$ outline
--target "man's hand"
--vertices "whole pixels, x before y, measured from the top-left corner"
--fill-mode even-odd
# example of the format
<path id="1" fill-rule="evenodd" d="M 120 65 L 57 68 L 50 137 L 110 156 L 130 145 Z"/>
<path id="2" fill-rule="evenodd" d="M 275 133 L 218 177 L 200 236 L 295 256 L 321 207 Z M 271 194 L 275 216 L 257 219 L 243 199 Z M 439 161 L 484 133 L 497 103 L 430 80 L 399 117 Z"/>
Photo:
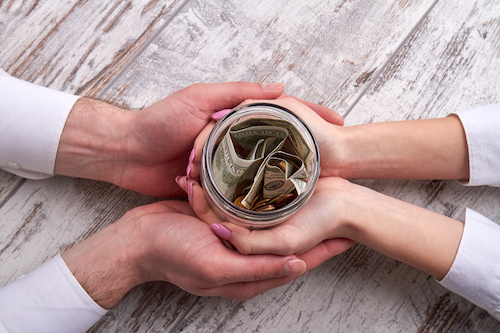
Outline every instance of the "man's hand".
<path id="1" fill-rule="evenodd" d="M 222 109 L 233 108 L 246 99 L 252 98 L 269 99 L 277 98 L 283 93 L 283 85 L 278 83 L 262 86 L 256 83 L 240 82 L 214 84 L 195 84 L 177 92 L 162 100 L 139 111 L 127 111 L 99 101 L 83 98 L 76 102 L 69 116 L 62 134 L 57 154 L 55 170 L 57 174 L 108 181 L 122 187 L 150 195 L 168 197 L 178 196 L 183 193 L 175 184 L 174 177 L 185 174 L 191 149 L 195 139 L 201 130 L 208 124 L 213 113 Z"/>
<path id="2" fill-rule="evenodd" d="M 284 256 L 272 255 L 243 255 L 225 246 L 223 241 L 213 233 L 208 225 L 197 218 L 187 202 L 173 201 L 164 201 L 136 208 L 125 214 L 121 219 L 66 251 L 61 255 L 76 278 L 92 298 L 104 308 L 111 308 L 132 288 L 142 283 L 150 281 L 168 281 L 193 294 L 205 296 L 221 296 L 236 300 L 246 300 L 269 289 L 282 285 L 303 274 L 307 270 L 312 269 L 331 256 L 335 248 L 326 244 L 304 255 L 304 261 L 293 255 Z"/>

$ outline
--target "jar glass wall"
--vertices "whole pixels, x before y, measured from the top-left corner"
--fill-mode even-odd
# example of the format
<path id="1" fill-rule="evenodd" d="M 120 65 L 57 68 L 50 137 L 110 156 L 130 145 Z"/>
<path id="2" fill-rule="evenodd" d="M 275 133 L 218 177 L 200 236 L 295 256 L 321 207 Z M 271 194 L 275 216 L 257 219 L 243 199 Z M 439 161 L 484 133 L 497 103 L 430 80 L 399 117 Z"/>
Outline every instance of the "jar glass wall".
<path id="1" fill-rule="evenodd" d="M 291 111 L 281 106 L 268 103 L 255 103 L 237 107 L 216 123 L 204 145 L 201 164 L 201 183 L 206 197 L 212 209 L 223 221 L 227 221 L 253 229 L 259 229 L 271 227 L 285 221 L 298 211 L 308 200 L 314 191 L 320 172 L 320 159 L 318 146 L 313 134 L 305 122 Z M 234 198 L 228 198 L 217 183 L 218 178 L 214 176 L 215 172 L 214 158 L 217 148 L 233 125 L 243 123 L 251 118 L 271 122 L 277 120 L 287 122 L 301 135 L 300 141 L 310 153 L 307 159 L 303 161 L 306 172 L 301 176 L 300 189 L 294 199 L 283 207 L 268 211 L 256 211 L 244 208 L 234 203 Z"/>

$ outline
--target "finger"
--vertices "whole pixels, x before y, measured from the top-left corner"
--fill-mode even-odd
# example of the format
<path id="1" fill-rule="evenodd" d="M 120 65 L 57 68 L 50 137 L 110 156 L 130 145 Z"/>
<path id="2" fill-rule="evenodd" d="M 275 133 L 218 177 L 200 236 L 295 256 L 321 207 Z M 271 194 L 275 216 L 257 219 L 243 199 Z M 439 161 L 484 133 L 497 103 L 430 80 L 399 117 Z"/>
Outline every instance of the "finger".
<path id="1" fill-rule="evenodd" d="M 344 121 L 343 117 L 336 112 L 322 105 L 317 104 L 303 100 L 299 98 L 290 95 L 284 94 L 279 98 L 291 98 L 296 100 L 304 104 L 316 112 L 320 116 L 325 120 L 336 125 L 342 126 L 344 125 Z"/>
<path id="2" fill-rule="evenodd" d="M 291 110 L 309 125 L 313 130 L 315 129 L 318 131 L 328 131 L 331 125 L 317 113 L 306 105 L 300 102 L 299 99 L 293 98 L 287 98 L 283 97 L 272 102 L 276 104 L 284 107 Z M 271 102 L 266 100 L 248 100 L 243 103 L 266 103 Z M 324 126 L 327 125 L 327 127 Z"/>
<path id="3" fill-rule="evenodd" d="M 307 269 L 305 262 L 294 255 L 284 256 L 271 255 L 267 254 L 263 255 L 243 255 L 233 250 L 223 249 L 224 253 L 215 258 L 211 265 L 215 266 L 219 276 L 218 285 L 222 286 L 230 283 L 259 281 L 290 276 L 297 277 L 304 273 Z"/>
<path id="4" fill-rule="evenodd" d="M 196 105 L 204 105 L 202 110 L 209 114 L 213 113 L 216 110 L 228 109 L 234 107 L 246 99 L 277 99 L 283 92 L 285 86 L 281 83 L 274 83 L 262 85 L 256 83 L 239 81 L 237 82 L 231 82 L 212 84 L 194 84 L 178 92 L 185 95 L 186 99 L 196 101 Z"/>
<path id="5" fill-rule="evenodd" d="M 320 243 L 311 249 L 299 255 L 300 259 L 304 260 L 307 265 L 307 269 L 310 270 L 315 268 L 325 261 L 331 258 L 344 252 L 350 248 L 355 244 L 355 241 L 349 239 L 341 238 L 335 238 L 326 240 Z"/>
<path id="6" fill-rule="evenodd" d="M 209 205 L 202 188 L 197 182 L 191 179 L 187 179 L 186 177 L 182 177 L 181 182 L 182 184 L 186 184 L 189 202 L 194 212 L 198 217 L 200 219 L 209 225 L 213 223 L 220 223 L 221 220 L 214 212 Z"/>
<path id="7" fill-rule="evenodd" d="M 231 283 L 220 287 L 212 288 L 203 290 L 203 296 L 219 296 L 238 301 L 246 301 L 266 291 L 286 284 L 300 276 L 289 276 L 259 281 Z"/>
<path id="8" fill-rule="evenodd" d="M 187 176 L 191 179 L 198 180 L 200 176 L 201 169 L 201 165 L 202 153 L 204 145 L 211 131 L 215 125 L 215 121 L 212 121 L 201 131 L 195 140 L 193 147 L 193 154 L 189 161 L 187 172 Z"/>
<path id="9" fill-rule="evenodd" d="M 230 223 L 225 222 L 220 224 L 229 230 L 230 236 L 226 238 L 216 232 L 218 236 L 229 241 L 241 254 L 266 254 L 287 255 L 304 252 L 312 248 L 323 241 L 324 233 L 319 230 L 315 230 L 306 226 L 302 229 L 293 224 L 283 223 L 271 229 L 263 230 L 252 230 Z M 212 231 L 216 228 L 211 227 Z"/>
<path id="10" fill-rule="evenodd" d="M 152 204 L 154 205 L 155 204 L 163 206 L 164 208 L 169 210 L 170 212 L 174 212 L 195 217 L 196 216 L 194 212 L 190 206 L 188 202 L 176 200 L 164 200 L 166 201 L 162 201 Z"/>

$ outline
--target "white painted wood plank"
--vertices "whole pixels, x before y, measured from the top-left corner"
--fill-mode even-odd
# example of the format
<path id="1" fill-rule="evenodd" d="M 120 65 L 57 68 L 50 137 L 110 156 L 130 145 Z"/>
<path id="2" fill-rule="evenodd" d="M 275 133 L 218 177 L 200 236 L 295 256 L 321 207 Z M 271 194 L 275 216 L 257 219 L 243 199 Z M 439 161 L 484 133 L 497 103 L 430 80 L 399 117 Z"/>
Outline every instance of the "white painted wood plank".
<path id="1" fill-rule="evenodd" d="M 52 88 L 69 92 L 94 96 L 127 64 L 182 5 L 184 1 L 174 0 L 160 2 L 156 0 L 144 1 L 139 0 L 89 1 L 74 0 L 66 1 L 30 0 L 26 1 L 0 1 L 0 43 L 1 47 L 0 66 L 14 76 Z"/>
<path id="2" fill-rule="evenodd" d="M 386 62 L 420 18 L 415 13 L 415 8 L 409 8 L 406 16 L 403 8 L 401 20 L 411 21 L 404 33 L 399 29 L 399 39 L 395 39 L 396 32 L 389 33 L 391 39 L 377 40 L 384 37 L 384 33 L 366 36 L 366 43 L 358 42 L 357 54 L 342 58 L 356 61 L 334 61 L 341 51 L 323 35 L 315 36 L 313 28 L 305 28 L 307 23 L 317 28 L 311 17 L 307 17 L 307 10 L 296 10 L 287 21 L 287 7 L 279 17 L 271 10 L 256 15 L 248 9 L 227 14 L 220 11 L 206 14 L 207 8 L 188 6 L 165 31 L 115 84 L 107 99 L 135 108 L 142 107 L 184 86 L 199 80 L 214 82 L 239 79 L 271 82 L 275 77 L 286 83 L 288 91 L 295 85 L 299 96 L 305 98 L 309 95 L 321 96 L 321 100 L 328 100 L 330 87 L 342 85 L 346 110 L 370 82 L 370 73 Z M 234 332 L 258 330 L 270 332 L 278 330 L 297 332 L 331 330 L 348 330 L 398 331 L 417 330 L 422 323 L 427 323 L 427 314 L 438 318 L 438 323 L 447 327 L 457 327 L 470 308 L 470 304 L 444 290 L 426 275 L 361 247 L 324 265 L 300 280 L 244 303 L 231 302 L 215 298 L 201 298 L 178 328 L 187 331 L 195 329 L 208 332 L 220 330 Z M 296 63 L 289 62 L 292 41 L 300 46 L 303 40 L 309 41 L 314 52 L 295 52 Z M 341 63 L 343 71 L 339 77 L 324 75 L 335 71 Z M 322 90 L 319 94 L 309 82 L 322 82 Z M 159 318 L 150 329 L 156 331 L 165 324 Z M 328 4 L 320 3 L 309 7 L 321 12 Z M 453 307 L 454 318 L 439 317 Z M 311 66 L 311 62 L 318 62 L 330 68 Z M 355 32 L 351 32 L 344 40 L 352 39 Z M 340 31 L 331 27 L 336 24 L 331 22 L 329 31 Z M 336 270 L 339 266 L 344 268 L 340 273 Z M 419 10 L 422 15 L 428 7 Z M 280 46 L 289 40 L 287 47 Z M 339 280 L 338 275 L 343 275 L 345 279 Z M 257 29 L 266 25 L 265 31 Z M 417 181 L 413 186 L 422 186 Z M 371 261 L 378 264 L 370 267 Z M 380 47 L 371 49 L 372 44 Z M 296 293 L 309 296 L 299 297 Z M 327 275 L 322 270 L 330 271 Z M 275 301 L 284 298 L 283 302 Z M 324 39 L 328 41 L 319 44 Z"/>
<path id="3" fill-rule="evenodd" d="M 96 96 L 110 81 L 148 42 L 176 12 L 180 8 L 184 5 L 184 1 L 174 0 L 159 2 L 154 0 L 148 1 L 78 1 L 19 0 L 15 1 L 0 1 L 0 67 L 12 75 L 47 87 L 72 93 Z M 13 176 L 0 171 L 0 204 L 18 184 L 22 178 Z"/>
<path id="4" fill-rule="evenodd" d="M 500 6 L 498 1 L 483 1 L 462 3 L 441 1 L 379 76 L 370 80 L 371 88 L 362 97 L 346 120 L 348 125 L 374 121 L 397 120 L 441 117 L 455 111 L 492 103 L 498 103 L 500 99 L 500 86 L 496 83 L 500 82 L 500 21 L 498 17 Z"/>
<path id="5" fill-rule="evenodd" d="M 170 23 L 162 34 L 113 86 L 107 98 L 135 108 L 151 103 L 179 88 L 198 81 L 254 80 L 260 82 L 285 81 L 288 92 L 313 101 L 319 101 L 345 112 L 371 82 L 369 73 L 381 67 L 405 36 L 430 6 L 431 2 L 395 2 L 393 7 L 382 1 L 342 2 L 311 2 L 289 1 L 285 7 L 278 1 L 259 2 L 259 6 L 222 1 L 202 2 L 191 1 L 188 7 Z M 449 329 L 455 328 L 468 311 L 470 304 L 453 295 L 448 294 L 426 275 L 375 253 L 360 245 L 344 255 L 333 259 L 301 279 L 244 303 L 231 302 L 216 298 L 196 298 L 169 286 L 155 284 L 143 286 L 131 292 L 125 300 L 91 330 L 97 332 L 120 331 L 165 331 L 175 327 L 179 330 L 208 332 L 219 331 L 239 332 L 251 330 L 265 332 L 288 331 L 292 332 L 323 331 L 405 331 Z M 27 182 L 0 210 L 0 235 L 10 235 L 2 239 L 1 267 L 19 267 L 1 275 L 2 281 L 9 281 L 31 269 L 57 252 L 118 218 L 127 209 L 150 200 L 100 183 L 56 177 L 42 182 Z M 451 198 L 477 208 L 498 202 L 495 190 L 484 188 L 471 189 L 457 197 L 455 193 L 462 188 L 454 182 L 407 182 L 373 181 L 365 184 L 398 197 L 454 216 L 459 207 L 442 198 Z M 95 94 L 102 88 L 100 79 L 94 82 L 90 79 L 96 74 L 90 66 L 85 80 L 75 76 L 65 89 L 83 89 L 89 94 Z M 35 79 L 63 87 L 63 81 L 44 72 Z M 358 109 L 364 101 L 364 96 L 347 119 L 348 123 L 365 120 Z M 426 23 L 427 31 L 432 31 L 441 17 L 436 14 L 434 21 Z M 3 223 L 5 216 L 14 226 L 7 230 Z M 427 35 L 418 32 L 418 40 L 423 44 Z M 40 225 L 50 221 L 48 230 L 41 230 Z M 86 90 L 85 83 L 91 81 L 94 88 Z M 393 91 L 384 86 L 377 93 Z M 187 317 L 182 319 L 192 305 Z"/>
<path id="6" fill-rule="evenodd" d="M 261 82 L 285 82 L 286 92 L 311 101 L 321 102 L 343 113 L 363 90 L 365 85 L 360 78 L 367 78 L 367 73 L 382 66 L 432 4 L 433 0 L 404 3 L 397 1 L 333 1 L 315 0 L 306 2 L 297 0 L 289 1 L 285 5 L 280 1 L 192 1 L 123 75 L 106 98 L 132 108 L 140 108 L 194 82 L 218 82 L 243 80 Z"/>
<path id="7" fill-rule="evenodd" d="M 6 172 L 2 170 L 0 170 L 0 205 L 1 205 L 3 201 L 7 199 L 12 190 L 13 190 L 22 182 L 22 178 Z"/>
<path id="8" fill-rule="evenodd" d="M 483 1 L 463 3 L 440 1 L 405 46 L 388 65 L 379 77 L 374 78 L 371 87 L 354 108 L 347 118 L 347 125 L 378 121 L 441 117 L 455 111 L 491 103 L 498 103 L 500 99 L 500 90 L 497 83 L 500 78 L 500 60 L 499 56 L 500 38 L 499 2 Z M 455 182 L 437 182 L 363 182 L 376 190 L 394 195 L 404 200 L 457 219 L 465 207 L 469 207 L 498 222 L 500 221 L 500 210 L 497 205 L 500 200 L 500 189 L 484 187 L 466 188 Z M 463 332 L 495 332 L 500 330 L 500 323 L 490 317 L 484 325 L 475 324 L 480 320 L 484 320 L 485 312 L 476 309 L 465 318 Z M 432 324 L 429 317 L 423 325 Z"/>

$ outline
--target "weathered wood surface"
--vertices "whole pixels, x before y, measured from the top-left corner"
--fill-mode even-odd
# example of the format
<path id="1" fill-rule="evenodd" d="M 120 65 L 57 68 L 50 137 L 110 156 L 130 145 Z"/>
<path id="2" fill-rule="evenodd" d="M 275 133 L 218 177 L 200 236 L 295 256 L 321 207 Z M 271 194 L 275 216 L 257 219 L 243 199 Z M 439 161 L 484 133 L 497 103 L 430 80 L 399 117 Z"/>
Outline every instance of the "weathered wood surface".
<path id="1" fill-rule="evenodd" d="M 153 0 L 148 2 L 142 1 L 67 1 L 54 3 L 49 1 L 11 1 L 0 1 L 0 44 L 1 50 L 0 67 L 14 76 L 51 88 L 81 95 L 96 96 L 125 65 L 141 51 L 186 2 L 176 0 L 159 2 Z M 12 176 L 0 171 L 1 180 L 8 178 L 0 187 L 0 200 L 19 184 L 21 178 Z"/>
<path id="2" fill-rule="evenodd" d="M 496 1 L 459 2 L 437 1 L 281 1 L 106 1 L 65 1 L 20 1 L 0 1 L 0 66 L 13 75 L 56 89 L 99 97 L 132 108 L 141 108 L 191 83 L 237 80 L 285 83 L 287 93 L 333 108 L 346 117 L 346 125 L 376 121 L 439 117 L 459 109 L 498 101 L 500 68 L 500 3 Z M 199 332 L 315 332 L 319 331 L 428 332 L 495 332 L 500 330 L 500 323 L 470 303 L 439 286 L 431 277 L 358 244 L 346 253 L 330 260 L 315 270 L 291 283 L 242 303 L 216 298 L 202 298 L 188 294 L 166 283 L 152 283 L 136 288 L 114 309 L 92 328 L 92 332 Z M 60 251 L 114 221 L 130 208 L 155 200 L 111 185 L 98 182 L 58 177 L 42 181 L 25 180 L 0 172 L 0 286 L 10 282 Z M 382 192 L 456 218 L 465 205 L 474 209 L 500 222 L 500 191 L 487 187 L 465 188 L 456 182 L 372 180 L 360 182 Z"/>

